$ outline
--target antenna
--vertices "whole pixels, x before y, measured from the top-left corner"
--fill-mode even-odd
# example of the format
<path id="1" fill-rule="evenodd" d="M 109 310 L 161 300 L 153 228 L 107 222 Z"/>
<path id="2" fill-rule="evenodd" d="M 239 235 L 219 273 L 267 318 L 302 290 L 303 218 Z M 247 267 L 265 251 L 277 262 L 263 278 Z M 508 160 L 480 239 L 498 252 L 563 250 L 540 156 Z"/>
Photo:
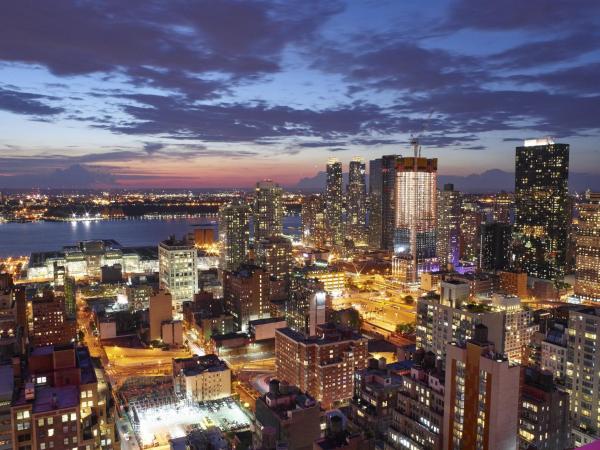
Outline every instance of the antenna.
<path id="1" fill-rule="evenodd" d="M 414 157 L 417 158 L 421 156 L 421 150 L 420 139 L 426 131 L 428 129 L 433 112 L 433 108 L 429 113 L 424 125 L 420 132 L 415 136 L 411 133 L 410 141 L 410 145 L 411 145 L 413 149 Z"/>

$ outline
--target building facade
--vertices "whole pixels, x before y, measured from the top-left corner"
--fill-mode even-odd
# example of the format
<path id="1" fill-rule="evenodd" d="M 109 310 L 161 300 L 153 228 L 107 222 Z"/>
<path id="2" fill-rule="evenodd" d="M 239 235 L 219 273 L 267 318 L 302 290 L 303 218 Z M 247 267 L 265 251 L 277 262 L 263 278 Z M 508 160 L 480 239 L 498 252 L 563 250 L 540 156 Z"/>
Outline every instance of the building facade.
<path id="1" fill-rule="evenodd" d="M 264 180 L 257 183 L 254 195 L 254 241 L 257 242 L 263 239 L 281 235 L 282 231 L 283 210 L 282 199 L 283 189 L 271 180 Z"/>
<path id="2" fill-rule="evenodd" d="M 173 301 L 173 305 L 177 311 L 181 311 L 181 306 L 184 301 L 191 301 L 198 290 L 197 252 L 194 246 L 184 241 L 177 240 L 173 236 L 159 244 L 159 268 L 160 286 L 171 294 Z"/>
<path id="3" fill-rule="evenodd" d="M 497 222 L 481 224 L 480 238 L 481 240 L 480 245 L 479 268 L 484 271 L 494 272 L 499 270 L 503 270 L 508 268 L 510 264 L 510 249 L 512 234 L 512 230 L 509 224 Z"/>
<path id="4" fill-rule="evenodd" d="M 600 301 L 600 193 L 587 193 L 586 198 L 586 202 L 579 205 L 579 220 L 577 225 L 576 238 L 576 274 L 574 290 L 575 295 L 585 300 L 592 301 Z"/>
<path id="5" fill-rule="evenodd" d="M 235 318 L 239 330 L 247 331 L 251 320 L 261 319 L 270 317 L 270 278 L 268 272 L 264 269 L 254 265 L 244 264 L 235 271 L 227 271 L 223 272 L 223 282 L 224 302 L 227 309 Z"/>
<path id="6" fill-rule="evenodd" d="M 407 282 L 417 282 L 421 272 L 437 270 L 436 244 L 437 193 L 436 189 L 437 177 L 437 159 L 431 159 L 416 157 L 407 157 L 398 159 L 396 167 L 395 204 L 395 222 L 394 253 L 405 261 L 405 270 L 401 271 L 400 278 Z"/>
<path id="7" fill-rule="evenodd" d="M 514 249 L 514 266 L 527 272 L 529 276 L 543 279 L 554 280 L 563 276 L 566 259 L 568 227 L 570 222 L 570 216 L 568 196 L 569 145 L 555 143 L 550 139 L 525 140 L 524 145 L 516 148 L 515 200 Z"/>
<path id="8" fill-rule="evenodd" d="M 436 247 L 436 252 L 440 268 L 444 269 L 450 264 L 455 267 L 458 264 L 460 255 L 460 232 L 461 200 L 460 193 L 454 189 L 453 184 L 445 184 L 443 189 L 438 191 L 437 208 L 437 224 Z"/>
<path id="9" fill-rule="evenodd" d="M 250 208 L 239 200 L 219 208 L 219 243 L 220 269 L 229 271 L 236 270 L 242 264 L 246 262 L 248 253 L 250 233 L 249 219 L 250 217 Z"/>
<path id="10" fill-rule="evenodd" d="M 364 245 L 367 244 L 367 204 L 366 181 L 366 168 L 364 160 L 360 157 L 356 157 L 349 163 L 349 178 L 347 188 L 347 233 L 350 238 L 356 244 Z"/>
<path id="11" fill-rule="evenodd" d="M 368 209 L 368 224 L 369 246 L 374 249 L 380 249 L 382 241 L 382 158 L 369 161 L 369 186 Z"/>
<path id="12" fill-rule="evenodd" d="M 343 184 L 342 165 L 340 161 L 335 158 L 330 158 L 327 163 L 326 170 L 325 213 L 326 222 L 328 237 L 328 241 L 333 245 L 340 245 L 344 242 L 343 203 Z"/>
<path id="13" fill-rule="evenodd" d="M 325 201 L 322 195 L 311 195 L 304 198 L 302 204 L 302 240 L 305 245 L 320 248 L 324 247 L 327 241 L 327 234 L 325 210 Z"/>

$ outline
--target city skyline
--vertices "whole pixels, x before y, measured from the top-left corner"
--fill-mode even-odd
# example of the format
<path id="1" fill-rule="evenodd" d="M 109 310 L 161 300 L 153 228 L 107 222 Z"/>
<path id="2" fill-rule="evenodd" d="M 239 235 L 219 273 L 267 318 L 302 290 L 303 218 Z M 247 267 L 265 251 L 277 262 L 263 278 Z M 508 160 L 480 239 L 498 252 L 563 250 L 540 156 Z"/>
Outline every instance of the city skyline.
<path id="1" fill-rule="evenodd" d="M 513 172 L 514 149 L 524 138 L 548 135 L 571 145 L 571 180 L 598 174 L 598 89 L 594 76 L 599 64 L 597 24 L 599 4 L 585 0 L 572 4 L 554 4 L 548 9 L 544 1 L 475 5 L 470 0 L 436 1 L 428 8 L 398 2 L 304 2 L 302 6 L 285 2 L 225 2 L 209 9 L 203 2 L 136 3 L 64 1 L 51 6 L 27 1 L 7 5 L 0 20 L 0 187 L 54 187 L 68 179 L 71 187 L 251 188 L 257 179 L 270 178 L 288 188 L 323 171 L 328 157 L 340 158 L 345 172 L 352 157 L 359 156 L 368 161 L 386 154 L 410 155 L 409 137 L 426 129 L 421 139 L 425 156 L 440 159 L 439 175 L 464 177 L 494 169 Z"/>

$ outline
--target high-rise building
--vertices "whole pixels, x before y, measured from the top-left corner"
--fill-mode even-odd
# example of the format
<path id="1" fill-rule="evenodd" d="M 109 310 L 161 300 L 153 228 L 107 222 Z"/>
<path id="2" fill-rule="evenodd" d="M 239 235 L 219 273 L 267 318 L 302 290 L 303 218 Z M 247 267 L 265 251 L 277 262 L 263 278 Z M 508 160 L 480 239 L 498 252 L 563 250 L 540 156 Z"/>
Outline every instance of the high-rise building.
<path id="1" fill-rule="evenodd" d="M 11 450 L 14 448 L 18 448 L 17 446 L 13 447 L 12 442 L 11 405 L 14 393 L 14 370 L 12 364 L 2 364 L 0 367 L 0 380 L 2 380 L 0 387 L 0 450 Z"/>
<path id="2" fill-rule="evenodd" d="M 101 386 L 97 378 L 93 362 L 87 347 L 76 347 L 72 344 L 63 346 L 50 346 L 34 349 L 28 359 L 28 370 L 31 376 L 15 393 L 11 407 L 13 448 L 18 450 L 35 449 L 72 449 L 107 450 L 115 448 L 114 418 L 112 414 L 110 390 Z"/>
<path id="3" fill-rule="evenodd" d="M 324 247 L 327 240 L 327 233 L 325 213 L 325 201 L 322 195 L 311 195 L 304 198 L 302 202 L 302 240 L 305 245 L 316 247 Z"/>
<path id="4" fill-rule="evenodd" d="M 463 201 L 461 209 L 460 234 L 460 259 L 464 261 L 473 262 L 477 262 L 479 255 L 480 236 L 481 226 L 485 219 L 485 217 L 483 213 L 476 204 Z"/>
<path id="5" fill-rule="evenodd" d="M 269 237 L 281 235 L 282 231 L 283 210 L 282 199 L 282 188 L 277 184 L 270 180 L 264 180 L 257 183 L 255 191 L 254 206 L 254 241 L 256 242 Z"/>
<path id="6" fill-rule="evenodd" d="M 164 290 L 161 290 L 157 293 L 149 298 L 149 337 L 151 341 L 156 340 L 160 340 L 162 337 L 162 323 L 172 321 L 173 317 L 173 299 L 171 294 Z"/>
<path id="7" fill-rule="evenodd" d="M 405 261 L 405 270 L 401 271 L 400 278 L 408 282 L 417 282 L 421 273 L 425 271 L 431 271 L 437 269 L 436 248 L 436 232 L 437 198 L 436 186 L 437 178 L 437 159 L 431 159 L 419 157 L 407 157 L 398 159 L 396 167 L 395 224 L 394 253 Z"/>
<path id="8" fill-rule="evenodd" d="M 506 356 L 512 361 L 521 362 L 525 350 L 537 328 L 534 322 L 532 312 L 522 307 L 518 297 L 495 295 L 486 303 L 468 303 L 467 297 L 469 289 L 467 284 L 452 280 L 442 282 L 442 298 L 430 297 L 419 298 L 417 302 L 417 318 L 416 337 L 417 347 L 433 352 L 439 359 L 445 359 L 446 344 L 453 342 L 463 344 L 472 338 L 478 325 L 483 324 L 488 328 L 490 341 L 494 343 L 497 352 Z M 450 289 L 457 286 L 461 289 Z"/>
<path id="9" fill-rule="evenodd" d="M 226 270 L 230 271 L 235 270 L 247 260 L 247 256 L 249 244 L 250 228 L 249 229 L 250 208 L 240 201 L 236 201 L 224 206 L 219 209 L 219 224 L 220 266 L 221 270 Z"/>
<path id="10" fill-rule="evenodd" d="M 436 368 L 435 357 L 430 353 L 426 357 L 416 363 L 410 370 L 410 374 L 402 376 L 401 386 L 398 392 L 396 406 L 392 416 L 392 421 L 388 431 L 384 450 L 404 450 L 421 449 L 442 450 L 444 409 L 444 396 L 445 382 L 443 368 Z"/>
<path id="11" fill-rule="evenodd" d="M 460 254 L 460 229 L 461 207 L 461 200 L 460 193 L 454 190 L 454 184 L 445 184 L 442 190 L 438 190 L 437 209 L 438 216 L 437 221 L 436 252 L 440 268 L 445 268 L 450 264 L 454 266 L 458 264 Z"/>
<path id="12" fill-rule="evenodd" d="M 160 287 L 171 294 L 173 301 L 173 306 L 177 311 L 181 311 L 181 306 L 184 301 L 191 301 L 198 289 L 197 252 L 194 246 L 182 240 L 178 240 L 173 236 L 164 241 L 159 244 L 159 267 Z"/>
<path id="13" fill-rule="evenodd" d="M 494 222 L 481 225 L 480 237 L 481 241 L 480 245 L 479 268 L 484 271 L 494 272 L 499 270 L 503 270 L 508 268 L 510 261 L 511 226 L 505 223 Z"/>
<path id="14" fill-rule="evenodd" d="M 397 190 L 396 187 L 396 166 L 400 157 L 397 155 L 386 155 L 381 158 L 381 248 L 385 250 L 394 251 L 394 240 L 396 224 L 396 213 L 395 215 Z"/>
<path id="15" fill-rule="evenodd" d="M 550 139 L 525 140 L 524 145 L 516 148 L 515 200 L 514 249 L 515 266 L 527 272 L 530 277 L 553 280 L 563 276 L 566 259 L 567 238 L 570 215 L 568 207 L 569 144 L 556 144 Z"/>
<path id="16" fill-rule="evenodd" d="M 576 273 L 574 291 L 575 295 L 585 300 L 592 301 L 600 301 L 600 193 L 587 193 L 586 198 L 586 202 L 579 205 L 579 221 L 577 225 L 576 240 Z"/>
<path id="17" fill-rule="evenodd" d="M 382 240 L 382 158 L 369 161 L 369 186 L 368 209 L 368 224 L 369 246 L 375 249 L 380 249 Z"/>
<path id="18" fill-rule="evenodd" d="M 367 210 L 366 183 L 366 177 L 365 175 L 366 169 L 364 160 L 360 157 L 356 157 L 350 162 L 349 169 L 349 179 L 347 189 L 347 234 L 356 244 L 366 244 L 367 238 L 366 230 Z"/>
<path id="19" fill-rule="evenodd" d="M 272 279 L 279 280 L 288 280 L 293 267 L 292 243 L 288 238 L 281 236 L 272 236 L 263 239 L 255 243 L 255 256 L 256 264 L 264 269 L 268 272 Z"/>
<path id="20" fill-rule="evenodd" d="M 300 272 L 294 272 L 291 278 L 291 285 L 288 298 L 285 304 L 285 316 L 287 324 L 291 329 L 309 336 L 316 334 L 317 326 L 326 322 L 326 295 L 323 283 L 314 278 L 309 278 Z"/>
<path id="21" fill-rule="evenodd" d="M 325 204 L 325 214 L 327 230 L 329 242 L 333 245 L 340 245 L 344 242 L 343 221 L 343 182 L 342 165 L 340 161 L 335 158 L 330 158 L 327 163 L 326 170 L 327 177 L 326 181 Z"/>
<path id="22" fill-rule="evenodd" d="M 223 295 L 225 304 L 228 310 L 234 317 L 240 330 L 247 331 L 251 320 L 261 319 L 270 317 L 270 304 L 269 295 L 270 291 L 269 276 L 268 272 L 264 268 L 249 264 L 240 265 L 237 271 L 223 271 Z"/>
<path id="23" fill-rule="evenodd" d="M 302 390 L 307 392 L 321 403 L 324 409 L 330 409 L 336 405 L 347 402 L 353 395 L 355 371 L 365 368 L 367 363 L 367 339 L 352 331 L 337 329 L 333 324 L 324 324 L 317 327 L 317 334 L 311 337 L 288 328 L 276 329 L 275 338 L 276 374 L 278 379 L 297 386 Z"/>
<path id="24" fill-rule="evenodd" d="M 273 449 L 278 448 L 284 448 L 290 450 L 304 450 L 313 448 L 313 442 L 319 438 L 321 434 L 320 424 L 321 420 L 321 413 L 319 405 L 308 393 L 303 393 L 296 386 L 292 386 L 274 379 L 269 382 L 269 391 L 256 400 L 255 418 L 256 422 L 254 440 L 255 448 Z"/>
<path id="25" fill-rule="evenodd" d="M 528 367 L 523 368 L 519 410 L 519 450 L 545 450 L 566 449 L 570 448 L 569 405 L 569 394 L 557 388 L 553 381 L 551 373 L 544 372 Z"/>
<path id="26" fill-rule="evenodd" d="M 593 442 L 600 439 L 600 394 L 600 350 L 600 308 L 586 307 L 569 311 L 568 330 L 566 385 L 570 393 L 570 407 L 572 426 L 572 435 L 576 447 Z"/>
<path id="27" fill-rule="evenodd" d="M 355 372 L 354 388 L 355 392 L 350 405 L 350 418 L 356 428 L 366 431 L 378 439 L 384 438 L 392 419 L 393 412 L 398 398 L 397 394 L 402 385 L 402 378 L 388 369 L 385 358 L 377 359 L 369 358 L 367 368 Z"/>
<path id="28" fill-rule="evenodd" d="M 67 317 L 65 305 L 65 299 L 62 294 L 53 292 L 48 290 L 44 292 L 43 296 L 35 298 L 31 301 L 32 307 L 32 317 L 33 323 L 30 335 L 30 343 L 35 347 L 53 345 L 64 345 L 75 341 L 77 325 L 75 319 Z"/>
<path id="29" fill-rule="evenodd" d="M 448 344 L 446 350 L 444 415 L 443 438 L 443 448 L 449 450 L 515 450 L 517 446 L 520 366 L 511 364 L 501 355 L 495 352 L 493 344 L 487 340 L 487 328 L 483 325 L 477 325 L 472 339 L 465 344 Z"/>
<path id="30" fill-rule="evenodd" d="M 526 298 L 528 295 L 528 287 L 527 283 L 528 279 L 526 272 L 510 271 L 505 270 L 498 273 L 499 277 L 500 291 L 505 294 L 517 296 L 521 298 Z"/>

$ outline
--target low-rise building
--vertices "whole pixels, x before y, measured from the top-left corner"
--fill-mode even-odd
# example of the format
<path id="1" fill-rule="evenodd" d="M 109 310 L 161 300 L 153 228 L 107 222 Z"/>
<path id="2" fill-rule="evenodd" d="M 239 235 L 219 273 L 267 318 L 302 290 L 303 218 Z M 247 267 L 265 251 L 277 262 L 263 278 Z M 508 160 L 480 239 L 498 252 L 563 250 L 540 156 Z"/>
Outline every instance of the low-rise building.
<path id="1" fill-rule="evenodd" d="M 184 394 L 189 400 L 199 402 L 215 400 L 231 396 L 231 370 L 223 360 L 219 359 L 216 355 L 211 354 L 203 356 L 195 356 L 188 358 L 177 358 L 172 360 L 175 392 Z"/>

